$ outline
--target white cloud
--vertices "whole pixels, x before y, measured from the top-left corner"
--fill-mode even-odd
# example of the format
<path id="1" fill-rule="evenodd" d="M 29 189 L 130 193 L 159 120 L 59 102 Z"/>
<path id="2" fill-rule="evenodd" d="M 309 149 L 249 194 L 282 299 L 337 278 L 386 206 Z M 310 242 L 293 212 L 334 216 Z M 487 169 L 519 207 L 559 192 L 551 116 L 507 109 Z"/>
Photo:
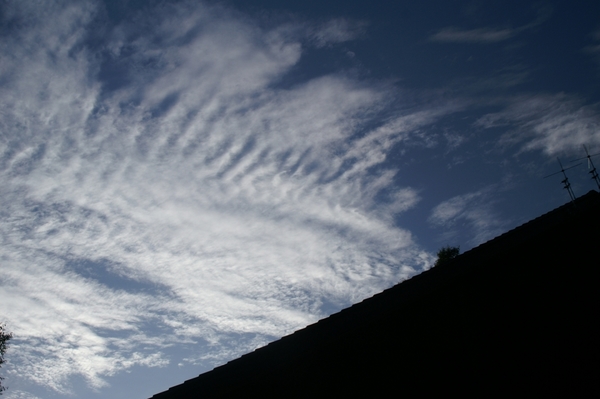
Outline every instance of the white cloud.
<path id="1" fill-rule="evenodd" d="M 451 242 L 457 240 L 459 230 L 454 227 L 460 223 L 460 230 L 464 233 L 468 234 L 469 240 L 466 244 L 472 246 L 480 244 L 492 238 L 501 233 L 505 230 L 507 221 L 500 219 L 494 209 L 494 196 L 498 189 L 494 184 L 477 191 L 453 197 L 448 200 L 442 202 L 433 208 L 428 221 L 433 225 L 444 229 L 443 237 L 445 241 Z"/>
<path id="2" fill-rule="evenodd" d="M 536 17 L 530 23 L 512 28 L 494 28 L 488 27 L 472 29 L 463 29 L 455 27 L 450 27 L 444 28 L 430 37 L 430 40 L 438 42 L 459 43 L 479 43 L 483 44 L 501 42 L 509 39 L 523 32 L 537 27 L 546 21 L 551 15 L 553 10 L 550 5 L 537 6 Z"/>
<path id="3" fill-rule="evenodd" d="M 6 4 L 7 14 L 28 22 L 3 41 L 2 54 L 12 54 L 0 63 L 0 113 L 0 178 L 2 203 L 0 230 L 2 269 L 0 288 L 5 318 L 15 334 L 13 376 L 21 375 L 61 393 L 69 392 L 69 378 L 82 375 L 92 387 L 101 388 L 107 377 L 134 365 L 163 366 L 171 360 L 161 342 L 203 341 L 210 350 L 203 358 L 219 360 L 314 321 L 328 311 L 326 304 L 344 307 L 396 282 L 428 264 L 428 255 L 415 246 L 410 233 L 393 225 L 393 215 L 413 207 L 420 197 L 411 187 L 397 188 L 379 208 L 376 194 L 392 185 L 395 170 L 384 170 L 374 177 L 373 168 L 382 164 L 390 147 L 451 109 L 402 116 L 379 128 L 368 128 L 374 116 L 388 105 L 385 90 L 338 76 L 326 76 L 286 89 L 277 89 L 277 83 L 302 55 L 300 43 L 271 31 L 262 30 L 224 10 L 184 3 L 180 8 L 167 6 L 107 32 L 108 42 L 93 46 L 87 40 L 96 18 L 95 3 L 64 3 L 57 7 L 24 9 L 21 3 Z M 349 39 L 356 28 L 333 20 L 318 38 L 324 44 Z M 252 333 L 256 338 L 233 347 L 221 345 L 225 335 Z"/>
<path id="4" fill-rule="evenodd" d="M 503 144 L 509 144 L 522 143 L 523 150 L 541 150 L 549 155 L 554 155 L 564 152 L 580 152 L 583 143 L 591 147 L 600 145 L 600 114 L 597 105 L 585 105 L 580 99 L 564 94 L 558 95 L 547 95 L 525 96 L 510 100 L 509 105 L 502 111 L 485 115 L 476 122 L 476 126 L 488 129 L 500 126 L 515 126 L 512 130 L 503 136 Z"/>
<path id="5" fill-rule="evenodd" d="M 20 390 L 12 390 L 12 389 L 2 394 L 5 395 L 5 399 L 42 399 L 40 398 L 27 392 Z"/>
<path id="6" fill-rule="evenodd" d="M 310 35 L 314 41 L 317 47 L 323 47 L 356 39 L 366 32 L 367 22 L 352 20 L 345 18 L 336 18 L 312 29 Z"/>
<path id="7" fill-rule="evenodd" d="M 471 43 L 491 43 L 504 41 L 514 36 L 518 32 L 512 29 L 497 29 L 485 28 L 466 30 L 453 27 L 443 29 L 430 37 L 430 40 L 440 42 Z"/>

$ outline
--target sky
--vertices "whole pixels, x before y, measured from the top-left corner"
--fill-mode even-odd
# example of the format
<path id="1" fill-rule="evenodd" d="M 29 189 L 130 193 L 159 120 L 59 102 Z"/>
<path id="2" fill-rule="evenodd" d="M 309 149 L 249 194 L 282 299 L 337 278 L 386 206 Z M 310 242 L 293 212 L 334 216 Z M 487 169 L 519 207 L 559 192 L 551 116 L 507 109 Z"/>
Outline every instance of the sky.
<path id="1" fill-rule="evenodd" d="M 558 159 L 563 163 L 576 197 L 598 188 L 588 173 L 583 144 L 594 155 L 600 152 L 600 3 L 556 1 L 297 1 L 0 1 L 0 319 L 14 335 L 1 370 L 8 399 L 83 398 L 147 398 L 371 296 L 431 267 L 438 249 L 449 244 L 465 251 L 569 201 Z"/>

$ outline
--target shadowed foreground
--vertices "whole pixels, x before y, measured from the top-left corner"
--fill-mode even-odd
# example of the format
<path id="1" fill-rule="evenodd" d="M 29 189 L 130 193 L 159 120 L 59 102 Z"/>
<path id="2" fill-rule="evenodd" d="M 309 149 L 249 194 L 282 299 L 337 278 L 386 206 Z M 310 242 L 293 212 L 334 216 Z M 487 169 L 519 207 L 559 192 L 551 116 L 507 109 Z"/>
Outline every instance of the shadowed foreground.
<path id="1" fill-rule="evenodd" d="M 220 367 L 153 396 L 154 399 L 259 397 L 296 398 L 320 397 L 425 396 L 453 393 L 475 396 L 518 395 L 589 397 L 600 397 L 599 317 L 600 313 L 598 240 L 600 220 L 600 194 L 592 191 L 574 203 L 570 203 L 502 235 L 451 260 L 364 301 Z"/>

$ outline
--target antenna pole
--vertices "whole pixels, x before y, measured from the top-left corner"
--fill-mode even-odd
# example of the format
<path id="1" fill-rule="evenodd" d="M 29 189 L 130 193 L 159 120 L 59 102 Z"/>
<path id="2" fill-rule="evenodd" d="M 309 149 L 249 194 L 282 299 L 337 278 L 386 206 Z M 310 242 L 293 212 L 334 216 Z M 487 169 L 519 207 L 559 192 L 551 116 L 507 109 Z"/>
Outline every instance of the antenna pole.
<path id="1" fill-rule="evenodd" d="M 587 156 L 586 157 L 588 161 L 588 169 L 590 169 L 588 173 L 592 174 L 592 178 L 596 183 L 600 191 L 600 178 L 596 169 L 591 159 L 591 156 L 588 151 L 587 147 L 584 144 L 583 146 Z"/>
<path id="2" fill-rule="evenodd" d="M 564 187 L 563 188 L 567 190 L 570 196 L 572 202 L 576 199 L 576 198 L 572 188 L 562 164 L 558 158 L 557 156 L 557 159 L 561 167 L 561 171 L 565 179 L 560 182 L 563 183 Z"/>
<path id="3" fill-rule="evenodd" d="M 586 155 L 586 157 L 580 158 L 572 161 L 570 162 L 575 162 L 580 160 L 587 159 L 589 172 L 592 176 L 592 178 L 596 183 L 598 187 L 599 191 L 600 189 L 600 177 L 596 168 L 593 163 L 591 158 L 596 155 L 600 155 L 600 153 L 592 154 L 590 156 L 590 154 L 586 146 L 587 145 L 583 145 Z"/>
<path id="4" fill-rule="evenodd" d="M 561 168 L 562 169 L 558 172 L 545 176 L 545 178 L 561 173 L 563 174 L 564 178 L 561 182 L 566 190 L 568 192 L 572 202 L 576 199 L 575 195 L 572 189 L 572 188 L 565 171 L 576 166 L 580 165 L 581 163 L 577 164 L 565 169 L 562 164 L 559 158 L 557 156 L 557 160 Z"/>

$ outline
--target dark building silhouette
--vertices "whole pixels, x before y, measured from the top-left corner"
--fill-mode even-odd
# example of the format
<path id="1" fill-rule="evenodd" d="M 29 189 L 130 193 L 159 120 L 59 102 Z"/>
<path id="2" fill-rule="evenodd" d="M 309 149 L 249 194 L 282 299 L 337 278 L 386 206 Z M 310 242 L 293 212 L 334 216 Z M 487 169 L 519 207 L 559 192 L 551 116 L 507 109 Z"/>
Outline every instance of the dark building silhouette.
<path id="1" fill-rule="evenodd" d="M 600 194 L 592 192 L 508 232 L 457 257 L 303 329 L 159 394 L 153 395 L 153 399 L 258 397 L 265 398 L 363 397 L 432 397 L 454 395 L 485 397 L 511 396 L 526 397 L 600 397 L 599 315 L 599 250 Z"/>

